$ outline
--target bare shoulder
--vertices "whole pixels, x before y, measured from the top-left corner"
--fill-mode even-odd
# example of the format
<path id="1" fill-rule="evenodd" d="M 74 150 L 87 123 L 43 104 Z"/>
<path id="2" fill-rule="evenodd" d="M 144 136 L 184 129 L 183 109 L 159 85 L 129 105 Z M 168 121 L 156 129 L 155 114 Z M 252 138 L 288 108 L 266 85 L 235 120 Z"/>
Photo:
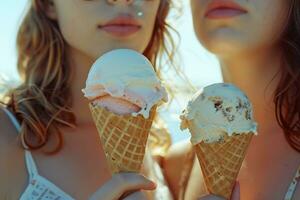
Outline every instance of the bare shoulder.
<path id="1" fill-rule="evenodd" d="M 195 154 L 192 150 L 192 144 L 188 140 L 172 145 L 168 153 L 164 158 L 162 163 L 162 167 L 164 171 L 164 174 L 174 197 L 177 199 L 180 195 L 184 195 L 183 199 L 197 199 L 202 195 L 206 193 L 203 176 L 201 170 L 198 160 Z M 180 193 L 181 190 L 185 192 L 180 194 Z M 187 172 L 184 175 L 183 172 Z"/>
<path id="2" fill-rule="evenodd" d="M 10 149 L 11 145 L 15 145 L 16 143 L 16 139 L 18 135 L 16 128 L 15 128 L 10 119 L 3 109 L 4 108 L 0 107 L 0 155 L 8 151 L 5 151 L 9 149 Z"/>
<path id="3" fill-rule="evenodd" d="M 187 172 L 187 176 L 190 173 L 186 171 L 192 168 L 193 164 L 194 156 L 192 152 L 191 153 L 192 147 L 191 142 L 187 140 L 172 145 L 169 150 L 167 155 L 163 158 L 162 162 L 162 166 L 164 173 L 165 177 L 174 196 L 174 197 L 178 197 L 180 188 L 182 187 L 181 184 L 182 173 L 183 171 Z"/>
<path id="4" fill-rule="evenodd" d="M 178 161 L 184 160 L 187 155 L 191 150 L 192 146 L 190 142 L 191 141 L 185 140 L 184 141 L 177 143 L 173 144 L 169 149 L 167 154 L 164 158 L 163 165 L 165 166 L 170 164 L 174 162 L 178 164 L 180 162 Z"/>
<path id="5" fill-rule="evenodd" d="M 5 194 L 7 186 L 10 185 L 10 178 L 9 180 L 10 175 L 14 173 L 15 168 L 15 164 L 17 164 L 16 160 L 17 156 L 17 152 L 21 152 L 20 151 L 17 144 L 17 134 L 18 134 L 14 126 L 11 122 L 9 118 L 2 108 L 0 108 L 0 178 L 0 199 L 4 198 L 2 197 L 7 197 L 7 194 Z"/>
<path id="6" fill-rule="evenodd" d="M 178 179 L 178 183 L 180 177 L 179 175 L 182 170 L 187 164 L 186 162 L 188 158 L 188 156 L 191 152 L 192 147 L 189 141 L 186 140 L 172 145 L 169 150 L 167 154 L 163 159 L 162 162 L 162 166 L 167 176 L 169 176 L 168 178 L 172 179 L 174 178 Z"/>
<path id="7" fill-rule="evenodd" d="M 190 142 L 191 141 L 185 140 L 184 141 L 177 143 L 173 144 L 169 149 L 168 153 L 167 154 L 163 159 L 162 164 L 163 168 L 168 168 L 168 172 L 176 172 L 180 170 L 179 168 L 183 167 L 183 162 L 188 155 L 190 152 L 191 154 L 192 146 Z"/>

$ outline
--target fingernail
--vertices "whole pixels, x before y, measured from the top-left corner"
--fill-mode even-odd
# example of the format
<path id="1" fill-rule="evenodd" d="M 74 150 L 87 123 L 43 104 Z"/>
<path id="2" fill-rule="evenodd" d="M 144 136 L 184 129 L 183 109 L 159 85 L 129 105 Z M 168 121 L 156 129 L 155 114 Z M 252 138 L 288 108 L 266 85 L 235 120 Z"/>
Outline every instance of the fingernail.
<path id="1" fill-rule="evenodd" d="M 151 181 L 150 180 L 150 185 L 154 187 L 158 186 L 157 185 L 155 182 Z"/>

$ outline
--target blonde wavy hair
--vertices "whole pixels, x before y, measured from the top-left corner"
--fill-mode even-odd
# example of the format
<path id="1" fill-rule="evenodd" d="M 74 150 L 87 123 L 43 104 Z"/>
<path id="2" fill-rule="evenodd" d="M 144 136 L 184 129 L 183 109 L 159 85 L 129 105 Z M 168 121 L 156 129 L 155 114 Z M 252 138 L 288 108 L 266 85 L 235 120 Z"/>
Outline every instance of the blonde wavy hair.
<path id="1" fill-rule="evenodd" d="M 18 62 L 17 63 L 18 71 L 22 80 L 22 84 L 6 93 L 5 97 L 9 100 L 5 103 L 13 112 L 21 124 L 21 131 L 20 136 L 24 149 L 25 143 L 31 151 L 45 147 L 51 136 L 55 136 L 57 145 L 49 150 L 43 152 L 47 154 L 56 154 L 63 146 L 63 139 L 59 126 L 76 127 L 76 118 L 71 110 L 72 101 L 70 89 L 72 70 L 68 65 L 66 57 L 66 45 L 57 23 L 46 16 L 45 8 L 49 0 L 31 0 L 28 9 L 20 26 L 17 37 Z M 170 0 L 160 0 L 160 4 L 157 15 L 153 34 L 149 44 L 145 50 L 144 54 L 153 64 L 158 76 L 161 76 L 161 71 L 162 67 L 158 62 L 162 56 L 166 56 L 171 64 L 176 50 L 174 40 L 171 36 L 172 27 L 166 21 L 167 16 L 172 5 Z M 157 138 L 153 140 L 159 143 Z"/>

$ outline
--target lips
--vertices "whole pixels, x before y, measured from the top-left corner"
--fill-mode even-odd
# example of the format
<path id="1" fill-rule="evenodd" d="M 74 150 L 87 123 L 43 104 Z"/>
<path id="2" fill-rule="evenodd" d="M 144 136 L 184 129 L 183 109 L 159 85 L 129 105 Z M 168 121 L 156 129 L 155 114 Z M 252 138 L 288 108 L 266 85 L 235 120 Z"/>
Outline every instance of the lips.
<path id="1" fill-rule="evenodd" d="M 240 15 L 247 13 L 247 10 L 238 4 L 231 0 L 214 0 L 209 3 L 205 12 L 205 17 L 208 18 L 213 19 L 228 18 Z"/>
<path id="2" fill-rule="evenodd" d="M 99 28 L 109 34 L 120 37 L 125 37 L 131 35 L 135 33 L 141 29 L 141 24 L 134 18 L 128 15 L 124 16 L 119 16 L 101 25 L 99 25 Z"/>

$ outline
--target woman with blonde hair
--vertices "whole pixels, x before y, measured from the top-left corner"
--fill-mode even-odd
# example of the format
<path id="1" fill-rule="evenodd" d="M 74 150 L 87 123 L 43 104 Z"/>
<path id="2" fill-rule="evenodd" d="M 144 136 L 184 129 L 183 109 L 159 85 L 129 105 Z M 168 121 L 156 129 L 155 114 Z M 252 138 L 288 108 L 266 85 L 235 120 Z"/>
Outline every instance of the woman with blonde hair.
<path id="1" fill-rule="evenodd" d="M 284 200 L 300 199 L 300 95 L 300 8 L 300 0 L 191 0 L 191 5 L 195 32 L 202 45 L 211 52 L 216 55 L 221 65 L 224 81 L 233 83 L 243 90 L 252 102 L 254 113 L 254 117 L 258 123 L 258 136 L 253 137 L 238 178 L 240 185 L 240 200 Z M 203 191 L 204 185 L 200 186 L 202 176 L 194 176 L 189 180 L 198 187 L 189 188 L 188 195 L 200 196 Z M 201 198 L 208 200 L 222 199 L 211 195 Z M 194 173 L 199 174 L 200 168 L 195 166 Z"/>
<path id="2" fill-rule="evenodd" d="M 154 190 L 157 185 L 140 174 L 130 173 L 122 173 L 111 176 L 99 140 L 98 135 L 89 110 L 87 102 L 81 92 L 91 64 L 101 55 L 110 50 L 118 48 L 129 48 L 143 53 L 152 63 L 159 77 L 161 68 L 158 61 L 161 56 L 165 55 L 172 60 L 174 47 L 174 43 L 170 35 L 170 26 L 165 22 L 171 5 L 170 0 L 30 0 L 30 5 L 19 30 L 17 39 L 18 55 L 18 68 L 22 81 L 21 85 L 11 90 L 4 97 L 6 105 L 0 109 L 0 199 L 62 199 L 66 200 L 75 199 L 119 199 L 124 194 L 130 191 L 147 190 Z M 171 191 L 167 188 L 167 184 L 153 159 L 151 163 L 156 169 L 160 180 L 154 180 L 161 189 L 154 194 L 153 199 L 172 199 Z M 128 22 L 126 26 L 110 29 L 106 27 L 107 23 L 115 19 L 122 19 L 124 23 Z M 146 195 L 141 192 L 135 192 L 123 199 L 145 199 Z M 129 22 L 136 21 L 139 25 L 133 25 Z M 169 146 L 164 144 L 165 149 Z"/>

